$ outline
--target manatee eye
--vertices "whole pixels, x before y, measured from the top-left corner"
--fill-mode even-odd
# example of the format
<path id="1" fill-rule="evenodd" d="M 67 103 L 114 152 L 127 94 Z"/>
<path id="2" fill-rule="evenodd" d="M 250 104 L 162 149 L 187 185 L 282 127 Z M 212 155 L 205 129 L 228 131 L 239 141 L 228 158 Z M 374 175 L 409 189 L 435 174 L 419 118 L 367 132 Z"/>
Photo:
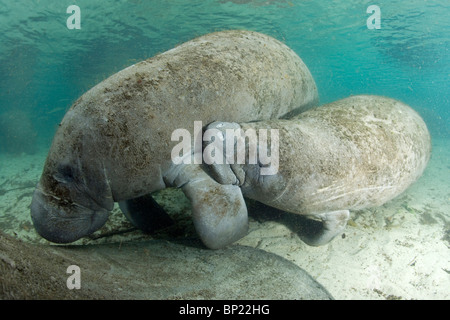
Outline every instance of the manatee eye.
<path id="1" fill-rule="evenodd" d="M 68 165 L 59 165 L 56 173 L 54 176 L 54 177 L 58 182 L 67 183 L 74 181 L 74 171 L 72 167 Z"/>

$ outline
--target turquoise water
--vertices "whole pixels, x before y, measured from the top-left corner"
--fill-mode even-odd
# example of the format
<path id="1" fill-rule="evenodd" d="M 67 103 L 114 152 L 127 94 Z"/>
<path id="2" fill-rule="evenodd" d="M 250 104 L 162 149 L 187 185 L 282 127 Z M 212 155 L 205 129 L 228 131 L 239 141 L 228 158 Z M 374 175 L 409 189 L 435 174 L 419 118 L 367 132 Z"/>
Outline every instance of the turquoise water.
<path id="1" fill-rule="evenodd" d="M 20 137 L 20 133 L 8 134 L 6 127 L 1 131 L 2 139 L 17 139 L 17 143 L 1 147 L 2 152 L 34 151 L 36 143 L 42 148 L 48 148 L 57 125 L 73 101 L 101 80 L 129 65 L 169 49 L 196 36 L 223 29 L 247 29 L 266 33 L 283 41 L 297 52 L 310 69 L 317 83 L 321 102 L 326 103 L 354 94 L 367 93 L 384 95 L 399 99 L 415 108 L 425 119 L 433 136 L 448 139 L 449 135 L 450 19 L 450 5 L 446 0 L 428 1 L 376 1 L 381 11 L 381 29 L 368 29 L 366 23 L 370 15 L 365 11 L 372 1 L 301 1 L 269 0 L 265 1 L 227 0 L 116 1 L 112 3 L 98 0 L 73 1 L 29 0 L 12 1 L 0 0 L 0 112 L 6 120 L 4 126 L 12 126 L 11 119 L 19 117 L 24 125 L 23 134 L 32 140 Z M 81 13 L 81 29 L 69 30 L 65 23 L 70 16 L 65 10 L 72 4 L 79 5 Z"/>
<path id="2" fill-rule="evenodd" d="M 57 126 L 72 103 L 85 92 L 104 79 L 130 65 L 153 56 L 200 35 L 225 29 L 246 29 L 265 33 L 286 43 L 304 60 L 317 83 L 321 104 L 358 94 L 374 94 L 388 96 L 403 101 L 419 112 L 427 124 L 433 139 L 432 157 L 424 176 L 403 195 L 382 207 L 354 214 L 345 234 L 327 247 L 307 247 L 289 231 L 269 221 L 251 221 L 249 235 L 240 243 L 277 253 L 304 268 L 329 289 L 336 298 L 376 299 L 389 297 L 446 299 L 450 297 L 448 248 L 450 243 L 450 191 L 449 187 L 450 113 L 450 4 L 448 0 L 384 0 L 376 1 L 348 0 L 337 1 L 313 0 L 123 0 L 116 1 L 83 0 L 0 0 L 0 231 L 33 242 L 43 241 L 34 231 L 30 218 L 31 195 L 42 171 L 43 163 Z M 81 29 L 68 30 L 66 22 L 70 15 L 65 10 L 74 3 L 81 9 Z M 365 10 L 375 3 L 381 10 L 381 29 L 368 29 L 366 21 L 372 15 Z M 189 205 L 184 198 L 163 193 L 161 198 L 167 196 L 174 212 L 184 212 Z M 117 209 L 111 219 L 111 230 L 122 228 L 122 215 Z"/>

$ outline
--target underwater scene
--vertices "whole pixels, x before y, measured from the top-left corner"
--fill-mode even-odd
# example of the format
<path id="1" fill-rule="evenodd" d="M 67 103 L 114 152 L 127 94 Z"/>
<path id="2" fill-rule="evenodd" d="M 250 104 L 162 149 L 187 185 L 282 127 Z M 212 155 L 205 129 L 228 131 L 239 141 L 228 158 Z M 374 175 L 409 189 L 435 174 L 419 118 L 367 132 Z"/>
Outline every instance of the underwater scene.
<path id="1" fill-rule="evenodd" d="M 133 0 L 108 1 L 90 0 L 0 0 L 0 219 L 0 299 L 231 299 L 450 300 L 450 5 L 446 0 L 317 1 L 313 0 Z M 226 138 L 224 128 L 254 128 L 257 132 L 279 128 L 279 152 L 273 151 L 278 142 L 271 131 L 271 163 L 277 170 L 266 175 L 267 162 L 220 165 L 195 162 L 195 152 L 176 144 L 187 133 L 189 142 L 200 134 L 200 152 Z M 215 130 L 217 140 L 201 145 L 206 126 Z"/>

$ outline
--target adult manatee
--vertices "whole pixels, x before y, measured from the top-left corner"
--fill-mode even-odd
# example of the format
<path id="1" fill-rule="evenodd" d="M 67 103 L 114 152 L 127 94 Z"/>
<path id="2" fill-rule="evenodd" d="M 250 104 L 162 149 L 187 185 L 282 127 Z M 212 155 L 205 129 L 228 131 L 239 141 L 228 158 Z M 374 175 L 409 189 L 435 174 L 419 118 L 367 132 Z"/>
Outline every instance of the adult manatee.
<path id="1" fill-rule="evenodd" d="M 41 178 L 34 193 L 31 208 L 31 217 L 38 233 L 52 242 L 65 243 L 74 241 L 95 231 L 106 222 L 115 202 L 120 202 L 124 212 L 132 222 L 143 229 L 150 230 L 154 220 L 170 220 L 147 194 L 168 187 L 181 187 L 192 203 L 194 223 L 202 241 L 210 248 L 222 247 L 243 236 L 247 230 L 247 211 L 239 187 L 219 184 L 212 179 L 197 165 L 181 164 L 176 166 L 171 159 L 171 151 L 175 144 L 170 138 L 173 131 L 180 128 L 191 129 L 197 120 L 205 125 L 214 121 L 248 121 L 272 119 L 300 112 L 318 103 L 318 95 L 314 80 L 302 60 L 284 44 L 266 35 L 247 31 L 225 31 L 206 35 L 185 43 L 173 49 L 120 71 L 97 85 L 80 97 L 68 111 L 60 124 L 47 157 Z M 151 212 L 144 212 L 147 205 Z"/>

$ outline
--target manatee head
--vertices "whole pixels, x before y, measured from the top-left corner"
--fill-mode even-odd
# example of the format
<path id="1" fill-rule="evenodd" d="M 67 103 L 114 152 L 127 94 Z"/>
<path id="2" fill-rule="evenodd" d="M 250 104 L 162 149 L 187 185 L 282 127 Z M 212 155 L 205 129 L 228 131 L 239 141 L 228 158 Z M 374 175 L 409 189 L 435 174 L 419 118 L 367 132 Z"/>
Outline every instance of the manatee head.
<path id="1" fill-rule="evenodd" d="M 113 208 L 114 203 L 109 183 L 102 160 L 101 151 L 93 134 L 89 129 L 88 122 L 71 121 L 70 117 L 66 117 L 57 132 L 45 163 L 43 173 L 33 195 L 31 206 L 31 217 L 36 230 L 40 235 L 50 241 L 57 243 L 68 243 L 90 234 L 104 225 L 108 218 L 109 213 Z"/>

